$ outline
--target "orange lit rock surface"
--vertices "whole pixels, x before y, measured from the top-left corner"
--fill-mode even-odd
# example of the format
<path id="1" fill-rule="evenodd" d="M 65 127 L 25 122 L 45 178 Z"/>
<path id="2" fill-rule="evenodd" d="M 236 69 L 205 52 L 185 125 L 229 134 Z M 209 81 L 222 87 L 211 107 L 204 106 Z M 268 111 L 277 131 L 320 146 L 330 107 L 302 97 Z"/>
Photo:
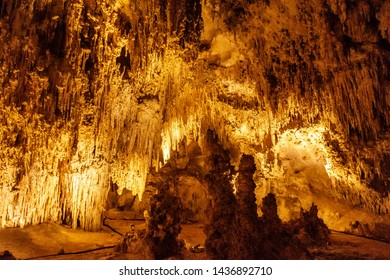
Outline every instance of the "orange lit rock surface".
<path id="1" fill-rule="evenodd" d="M 390 105 L 389 52 L 390 4 L 389 0 L 314 0 L 306 1 L 290 0 L 239 1 L 173 0 L 158 1 L 80 0 L 0 0 L 0 226 L 17 227 L 49 221 L 67 224 L 91 231 L 100 229 L 110 190 L 114 188 L 120 196 L 125 188 L 142 199 L 151 168 L 157 171 L 170 160 L 182 159 L 176 166 L 180 169 L 187 165 L 191 147 L 198 146 L 201 152 L 191 160 L 203 171 L 202 153 L 206 153 L 205 136 L 208 129 L 216 132 L 223 148 L 229 152 L 232 164 L 237 170 L 242 153 L 253 156 L 256 166 L 254 177 L 259 215 L 261 200 L 270 192 L 275 194 L 281 220 L 299 218 L 300 208 L 308 209 L 313 202 L 318 206 L 320 216 L 330 228 L 343 230 L 357 220 L 368 226 L 373 233 L 389 224 L 390 150 Z"/>

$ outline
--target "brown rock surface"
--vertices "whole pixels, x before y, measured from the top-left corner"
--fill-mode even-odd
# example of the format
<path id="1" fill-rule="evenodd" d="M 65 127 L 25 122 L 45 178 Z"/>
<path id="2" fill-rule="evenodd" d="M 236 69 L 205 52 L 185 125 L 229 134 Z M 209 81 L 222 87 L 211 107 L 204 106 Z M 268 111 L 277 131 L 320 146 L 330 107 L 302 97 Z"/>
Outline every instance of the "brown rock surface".
<path id="1" fill-rule="evenodd" d="M 389 223 L 390 148 L 390 83 L 389 0 L 315 0 L 225 1 L 187 0 L 148 1 L 114 0 L 25 0 L 2 0 L 0 7 L 0 227 L 20 227 L 48 222 L 62 223 L 90 231 L 101 230 L 103 213 L 114 204 L 113 184 L 118 195 L 143 198 L 148 174 L 176 161 L 172 172 L 179 172 L 197 184 L 197 192 L 180 190 L 183 199 L 194 193 L 203 199 L 196 205 L 186 198 L 187 217 L 195 221 L 204 219 L 206 184 L 214 204 L 241 208 L 253 221 L 253 195 L 242 195 L 248 202 L 246 210 L 240 205 L 239 189 L 237 202 L 229 184 L 243 154 L 252 156 L 256 166 L 250 186 L 255 188 L 257 210 L 261 215 L 260 202 L 269 192 L 274 194 L 281 222 L 299 217 L 301 208 L 308 209 L 314 202 L 318 207 L 318 215 L 332 229 L 343 230 L 356 221 L 386 236 Z M 211 166 L 207 141 L 209 129 L 219 136 L 216 161 Z M 121 205 L 127 209 L 127 199 Z M 224 215 L 233 217 L 228 210 Z"/>

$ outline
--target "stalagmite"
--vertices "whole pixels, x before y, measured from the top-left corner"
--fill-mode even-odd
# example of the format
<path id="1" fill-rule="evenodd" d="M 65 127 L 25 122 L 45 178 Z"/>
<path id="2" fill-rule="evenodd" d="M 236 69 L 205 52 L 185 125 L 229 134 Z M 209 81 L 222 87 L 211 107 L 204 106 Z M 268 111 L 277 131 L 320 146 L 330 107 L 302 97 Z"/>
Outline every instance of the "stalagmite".
<path id="1" fill-rule="evenodd" d="M 150 213 L 151 217 L 149 223 L 147 238 L 147 243 L 154 255 L 156 259 L 162 259 L 177 255 L 183 245 L 178 239 L 181 228 L 180 227 L 180 202 L 175 196 L 171 194 L 171 190 L 167 189 L 167 185 L 160 187 L 159 194 L 152 198 Z"/>
<path id="2" fill-rule="evenodd" d="M 208 209 L 209 219 L 206 223 L 205 233 L 207 237 L 205 244 L 208 255 L 213 259 L 228 259 L 231 249 L 231 244 L 234 239 L 233 223 L 237 206 L 237 202 L 233 194 L 233 187 L 231 183 L 233 168 L 230 164 L 230 160 L 227 151 L 223 149 L 218 143 L 218 138 L 213 131 L 209 130 L 207 134 L 206 144 L 209 155 L 207 161 L 207 168 L 209 172 L 207 179 L 209 186 L 208 192 L 211 197 L 211 204 Z"/>
<path id="3" fill-rule="evenodd" d="M 235 186 L 238 201 L 234 202 L 233 175 L 239 168 L 243 154 L 253 157 L 256 170 L 253 174 L 257 211 L 261 216 L 260 201 L 270 193 L 274 193 L 281 222 L 300 217 L 300 208 L 309 209 L 313 202 L 318 206 L 318 214 L 329 227 L 342 230 L 363 213 L 367 223 L 388 223 L 390 174 L 389 129 L 390 124 L 389 39 L 389 1 L 366 0 L 358 1 L 315 0 L 305 1 L 209 1 L 201 0 L 133 1 L 111 0 L 3 1 L 0 7 L 0 227 L 22 227 L 47 222 L 63 223 L 90 231 L 100 230 L 110 187 L 115 184 L 119 196 L 126 189 L 142 200 L 148 175 L 153 170 L 157 171 L 187 152 L 189 145 L 199 147 L 200 156 L 180 160 L 196 166 L 198 184 L 206 182 L 215 204 L 231 203 L 232 208 L 239 207 L 240 188 Z M 213 166 L 211 172 L 206 171 L 212 153 L 227 166 Z M 210 149 L 209 130 L 219 137 Z M 220 246 L 209 241 L 210 254 Z M 208 237 L 213 240 L 212 225 Z M 211 224 L 219 220 L 216 213 Z"/>
<path id="4" fill-rule="evenodd" d="M 229 255 L 229 259 L 258 259 L 261 255 L 262 248 L 261 239 L 261 233 L 262 229 L 259 228 L 259 219 L 257 213 L 257 207 L 255 193 L 256 184 L 253 179 L 256 168 L 253 156 L 243 155 L 240 161 L 239 172 L 237 179 L 237 192 L 236 197 L 238 206 L 235 215 L 235 219 L 232 227 L 234 227 L 235 235 L 233 247 Z"/>

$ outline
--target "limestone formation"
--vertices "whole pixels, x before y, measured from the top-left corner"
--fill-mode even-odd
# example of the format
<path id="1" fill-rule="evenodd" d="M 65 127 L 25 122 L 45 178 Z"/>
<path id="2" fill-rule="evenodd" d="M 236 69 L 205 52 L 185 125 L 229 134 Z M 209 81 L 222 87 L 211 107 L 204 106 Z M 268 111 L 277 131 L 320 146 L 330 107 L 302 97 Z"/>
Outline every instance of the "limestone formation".
<path id="1" fill-rule="evenodd" d="M 206 251 L 211 258 L 216 259 L 228 259 L 232 249 L 232 244 L 235 238 L 234 233 L 234 222 L 237 206 L 237 202 L 234 196 L 231 181 L 234 169 L 230 162 L 230 157 L 227 151 L 222 148 L 218 142 L 218 137 L 213 131 L 209 130 L 207 136 L 207 150 L 209 153 L 206 165 L 209 173 L 206 177 L 209 186 L 208 191 L 210 198 L 210 204 L 207 212 L 210 219 L 206 221 L 205 232 L 207 238 L 205 242 Z"/>
<path id="2" fill-rule="evenodd" d="M 150 249 L 156 259 L 162 259 L 177 255 L 179 252 L 183 244 L 178 238 L 181 230 L 180 222 L 181 203 L 175 195 L 173 184 L 169 182 L 161 182 L 161 186 L 157 186 L 158 193 L 151 198 L 150 205 L 148 226 L 148 230 L 145 243 L 150 247 Z"/>
<path id="3" fill-rule="evenodd" d="M 186 219 L 199 221 L 204 218 L 206 189 L 217 207 L 225 206 L 226 212 L 214 213 L 213 222 L 223 221 L 221 232 L 211 228 L 209 238 L 224 235 L 238 208 L 246 213 L 247 224 L 254 219 L 253 186 L 259 214 L 262 199 L 273 192 L 281 223 L 300 217 L 300 208 L 307 209 L 314 203 L 318 206 L 318 215 L 331 228 L 343 230 L 358 219 L 361 224 L 389 224 L 390 150 L 390 38 L 390 0 L 260 0 L 144 0 L 0 0 L 0 227 L 22 227 L 50 221 L 93 231 L 101 229 L 103 213 L 115 204 L 111 200 L 127 194 L 143 199 L 148 176 L 176 160 L 174 171 L 183 170 L 182 182 L 197 181 L 202 202 L 195 205 L 186 200 Z M 237 177 L 237 199 L 234 194 L 233 183 L 243 154 L 253 157 L 256 168 L 247 190 L 238 188 L 243 175 Z M 208 130 L 218 136 L 218 145 L 212 144 L 214 151 L 207 148 Z M 226 258 L 224 242 L 212 246 Z M 188 156 L 189 147 L 197 147 L 200 154 Z M 191 192 L 180 191 L 184 198 Z M 264 218 L 277 216 L 270 212 Z"/>
<path id="4" fill-rule="evenodd" d="M 313 203 L 309 210 L 301 209 L 301 214 L 299 219 L 289 222 L 288 227 L 293 233 L 305 246 L 322 245 L 328 245 L 330 238 L 329 239 L 330 231 L 322 219 L 318 217 L 318 207 Z"/>

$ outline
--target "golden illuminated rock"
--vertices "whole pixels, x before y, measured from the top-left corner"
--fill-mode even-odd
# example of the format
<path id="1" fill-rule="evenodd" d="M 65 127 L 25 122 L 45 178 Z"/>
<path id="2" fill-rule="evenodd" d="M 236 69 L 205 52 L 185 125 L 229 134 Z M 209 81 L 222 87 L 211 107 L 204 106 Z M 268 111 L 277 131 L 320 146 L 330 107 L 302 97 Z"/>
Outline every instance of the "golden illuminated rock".
<path id="1" fill-rule="evenodd" d="M 255 178 L 257 203 L 270 192 L 275 193 L 282 221 L 298 217 L 302 206 L 307 210 L 314 201 L 319 208 L 319 214 L 330 227 L 342 229 L 356 219 L 381 223 L 388 222 L 390 175 L 390 108 L 389 51 L 390 2 L 386 0 L 312 0 L 308 1 L 286 0 L 255 1 L 157 0 L 140 1 L 126 0 L 56 0 L 34 1 L 0 0 L 0 225 L 13 227 L 50 221 L 67 223 L 88 230 L 100 229 L 110 188 L 115 184 L 120 195 L 123 189 L 130 190 L 141 199 L 150 168 L 157 170 L 196 143 L 204 153 L 206 130 L 211 129 L 217 134 L 223 148 L 230 152 L 232 164 L 237 167 L 243 153 L 253 156 L 256 164 Z"/>

